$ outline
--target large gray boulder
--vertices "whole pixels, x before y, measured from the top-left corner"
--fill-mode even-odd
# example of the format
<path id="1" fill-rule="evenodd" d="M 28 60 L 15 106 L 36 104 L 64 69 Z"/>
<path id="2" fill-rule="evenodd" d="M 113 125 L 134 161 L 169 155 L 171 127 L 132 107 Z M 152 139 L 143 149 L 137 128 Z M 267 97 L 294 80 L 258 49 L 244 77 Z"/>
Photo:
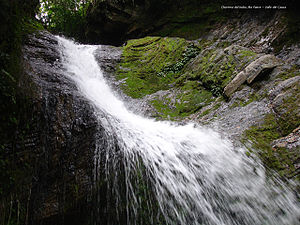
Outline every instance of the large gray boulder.
<path id="1" fill-rule="evenodd" d="M 224 89 L 224 94 L 228 97 L 230 97 L 243 83 L 247 81 L 248 84 L 252 83 L 256 77 L 257 77 L 262 74 L 266 71 L 271 70 L 278 66 L 281 62 L 273 55 L 267 54 L 269 55 L 264 55 L 259 58 L 248 65 L 244 70 L 237 74 L 234 78 Z"/>

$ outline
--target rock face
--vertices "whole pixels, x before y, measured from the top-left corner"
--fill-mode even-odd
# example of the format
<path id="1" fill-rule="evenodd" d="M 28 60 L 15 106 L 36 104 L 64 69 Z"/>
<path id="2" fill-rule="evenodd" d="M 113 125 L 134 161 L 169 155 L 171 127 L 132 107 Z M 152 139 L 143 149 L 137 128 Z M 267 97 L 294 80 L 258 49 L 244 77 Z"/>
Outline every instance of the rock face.
<path id="1" fill-rule="evenodd" d="M 34 160 L 32 182 L 28 199 L 28 213 L 29 217 L 27 222 L 30 224 L 85 224 L 90 220 L 91 202 L 91 191 L 93 179 L 93 158 L 95 146 L 95 136 L 97 128 L 97 124 L 92 108 L 84 98 L 77 92 L 74 84 L 64 76 L 64 70 L 60 62 L 60 55 L 57 41 L 55 37 L 46 32 L 42 32 L 35 35 L 30 36 L 23 48 L 23 63 L 25 70 L 20 82 L 20 86 L 25 95 L 30 97 L 32 104 L 32 110 L 31 112 L 33 120 L 30 125 L 33 129 L 25 138 L 26 147 L 22 150 L 29 151 L 29 153 Z"/>
<path id="2" fill-rule="evenodd" d="M 268 53 L 274 51 L 280 41 L 283 33 L 291 27 L 293 36 L 294 30 L 299 27 L 299 23 L 297 19 L 291 22 L 292 26 L 287 26 L 287 22 L 280 22 L 275 24 L 284 16 L 286 21 L 286 11 L 278 11 L 274 10 L 270 11 L 260 10 L 249 11 L 243 10 L 222 10 L 220 5 L 225 4 L 219 1 L 195 0 L 133 0 L 124 0 L 120 1 L 112 0 L 94 0 L 87 13 L 87 24 L 86 31 L 87 41 L 97 43 L 119 45 L 123 44 L 126 40 L 134 38 L 139 38 L 147 36 L 181 37 L 190 40 L 194 40 L 205 37 L 212 39 L 216 37 L 231 42 L 235 42 L 240 45 L 250 44 L 257 51 Z M 287 9 L 292 12 L 295 4 L 287 0 L 284 4 L 292 6 Z M 270 1 L 269 5 L 276 5 L 274 1 Z M 242 6 L 247 3 L 241 1 Z M 261 2 L 256 2 L 257 5 L 262 4 Z M 279 0 L 278 5 L 283 4 Z M 255 3 L 249 2 L 250 5 Z M 238 2 L 233 3 L 238 5 Z"/>
<path id="3" fill-rule="evenodd" d="M 299 101 L 299 68 L 298 64 L 299 44 L 295 44 L 292 52 L 288 50 L 281 51 L 278 55 L 272 53 L 272 43 L 284 29 L 282 16 L 278 12 L 264 21 L 260 16 L 249 18 L 249 14 L 228 23 L 235 24 L 238 28 L 224 24 L 208 33 L 206 37 L 193 41 L 177 38 L 146 37 L 139 39 L 130 40 L 122 48 L 123 52 L 114 76 L 119 82 L 116 87 L 122 89 L 124 93 L 134 98 L 138 107 L 143 107 L 140 113 L 160 119 L 174 120 L 186 122 L 193 121 L 212 127 L 239 144 L 244 143 L 251 149 L 259 149 L 261 159 L 268 167 L 276 170 L 283 176 L 300 178 L 298 163 L 299 147 L 294 143 L 298 143 L 298 136 L 294 135 L 291 143 L 276 152 L 272 150 L 273 142 L 277 140 L 282 140 L 300 126 Z M 270 33 L 263 32 L 270 29 Z M 223 36 L 226 29 L 227 34 Z M 291 146 L 291 150 L 286 149 Z"/>
<path id="4" fill-rule="evenodd" d="M 89 9 L 87 13 L 87 26 L 86 33 L 88 41 L 104 44 L 120 45 L 129 39 L 143 37 L 147 35 L 182 37 L 189 39 L 195 39 L 201 37 L 211 29 L 213 24 L 221 20 L 223 14 L 220 9 L 220 5 L 214 2 L 205 0 L 201 1 L 195 0 L 140 0 L 136 1 L 128 0 L 119 1 L 111 0 L 96 0 Z"/>

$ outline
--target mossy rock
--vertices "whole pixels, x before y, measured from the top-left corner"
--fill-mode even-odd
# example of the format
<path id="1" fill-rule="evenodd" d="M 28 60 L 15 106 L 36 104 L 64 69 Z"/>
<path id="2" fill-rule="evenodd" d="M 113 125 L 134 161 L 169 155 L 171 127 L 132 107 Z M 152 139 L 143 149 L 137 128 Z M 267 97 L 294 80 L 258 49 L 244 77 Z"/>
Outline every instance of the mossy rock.
<path id="1" fill-rule="evenodd" d="M 195 80 L 187 82 L 181 87 L 172 92 L 165 95 L 159 96 L 150 102 L 156 109 L 157 113 L 153 116 L 159 119 L 180 120 L 196 112 L 202 108 L 206 106 L 214 100 L 212 93 L 206 90 L 202 87 Z"/>
<path id="2" fill-rule="evenodd" d="M 274 100 L 273 105 L 273 109 L 276 113 L 279 119 L 279 121 L 278 122 L 282 131 L 283 135 L 287 135 L 294 129 L 299 126 L 300 126 L 300 86 L 299 82 L 295 82 L 291 87 L 286 88 L 282 90 L 281 94 L 277 96 Z"/>
<path id="3" fill-rule="evenodd" d="M 283 121 L 281 118 L 277 118 L 273 113 L 266 115 L 262 123 L 251 127 L 244 132 L 243 142 L 250 142 L 257 152 L 265 165 L 269 168 L 277 171 L 281 176 L 286 177 L 291 177 L 295 174 L 296 170 L 295 164 L 296 164 L 295 160 L 298 158 L 299 150 L 293 150 L 282 148 L 274 149 L 271 145 L 273 141 L 285 136 L 295 128 L 294 120 L 291 122 L 288 120 Z M 298 119 L 298 125 L 299 123 L 299 117 Z"/>
<path id="4" fill-rule="evenodd" d="M 170 90 L 177 93 L 170 96 L 166 95 L 157 97 L 150 102 L 157 111 L 155 117 L 165 119 L 181 119 L 194 113 L 206 106 L 213 100 L 214 96 L 218 96 L 222 94 L 224 88 L 233 78 L 236 74 L 257 57 L 257 54 L 244 47 L 233 45 L 228 47 L 228 43 L 209 41 L 211 40 L 202 40 L 195 42 L 190 42 L 180 38 L 145 37 L 146 38 L 131 40 L 123 47 L 123 54 L 117 70 L 117 79 L 122 81 L 121 88 L 126 94 L 134 98 L 142 98 L 148 95 L 153 94 L 160 90 Z"/>
<path id="5" fill-rule="evenodd" d="M 213 46 L 209 46 L 209 44 L 201 42 L 201 45 L 205 46 L 203 51 L 186 67 L 186 71 L 190 71 L 187 79 L 200 81 L 205 88 L 211 91 L 216 97 L 222 94 L 224 88 L 237 74 L 240 71 L 257 57 L 257 54 L 253 52 L 246 48 L 236 45 L 230 46 L 224 49 L 222 46 L 225 45 L 219 45 L 221 47 Z"/>
<path id="6" fill-rule="evenodd" d="M 140 98 L 146 95 L 154 93 L 160 90 L 167 90 L 176 78 L 189 59 L 186 57 L 190 44 L 188 41 L 178 38 L 144 37 L 146 38 L 131 40 L 123 47 L 123 52 L 120 64 L 118 66 L 117 75 L 117 79 L 125 81 L 121 87 L 126 94 L 134 98 Z"/>

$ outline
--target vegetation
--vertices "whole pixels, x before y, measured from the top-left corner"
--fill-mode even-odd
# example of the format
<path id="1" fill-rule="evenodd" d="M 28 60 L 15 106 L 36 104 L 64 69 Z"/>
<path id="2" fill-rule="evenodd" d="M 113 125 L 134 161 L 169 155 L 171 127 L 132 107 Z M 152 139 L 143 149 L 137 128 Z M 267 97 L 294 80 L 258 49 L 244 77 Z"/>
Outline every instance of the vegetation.
<path id="1" fill-rule="evenodd" d="M 214 44 L 206 41 L 203 41 L 198 44 L 201 46 L 205 46 L 203 49 L 202 57 L 198 57 L 193 63 L 189 69 L 192 71 L 188 74 L 188 79 L 193 80 L 199 80 L 206 89 L 212 91 L 213 95 L 218 96 L 222 95 L 223 90 L 226 85 L 234 78 L 236 74 L 240 71 L 256 57 L 256 53 L 253 52 L 237 46 L 231 48 L 231 50 L 223 47 L 217 48 L 207 48 L 206 46 Z"/>
<path id="2" fill-rule="evenodd" d="M 228 48 L 228 42 L 219 42 L 216 47 L 212 47 L 216 43 L 213 41 L 203 40 L 190 42 L 183 39 L 177 38 L 146 37 L 141 39 L 131 40 L 123 47 L 122 59 L 117 72 L 117 79 L 122 81 L 121 87 L 126 94 L 134 98 L 141 98 L 147 95 L 152 94 L 160 90 L 173 90 L 170 92 L 163 93 L 153 98 L 151 102 L 158 113 L 154 116 L 158 118 L 177 120 L 196 112 L 210 103 L 217 96 L 221 96 L 224 88 L 238 72 L 257 57 L 257 54 L 243 47 L 235 46 Z"/>
<path id="3" fill-rule="evenodd" d="M 90 0 L 40 0 L 40 10 L 38 16 L 44 25 L 51 31 L 57 33 L 61 33 L 67 36 L 79 39 L 84 39 L 84 28 L 86 24 L 86 14 L 88 7 L 90 3 Z"/>
<path id="4" fill-rule="evenodd" d="M 285 94 L 281 95 L 282 99 L 278 105 L 278 103 L 273 106 L 273 112 L 266 115 L 262 122 L 249 128 L 244 134 L 244 142 L 250 141 L 257 150 L 263 161 L 268 167 L 277 171 L 284 177 L 300 179 L 299 173 L 297 173 L 296 162 L 299 158 L 299 148 L 289 149 L 283 147 L 272 148 L 272 142 L 277 139 L 289 135 L 292 131 L 300 126 L 299 104 L 300 102 L 300 84 L 296 82 L 280 91 Z M 280 80 L 285 80 L 299 74 L 299 70 L 294 66 L 284 72 L 278 74 L 275 81 Z M 251 95 L 253 99 L 261 96 Z"/>
<path id="5" fill-rule="evenodd" d="M 181 120 L 185 117 L 189 116 L 191 114 L 196 112 L 207 105 L 214 100 L 212 93 L 204 89 L 196 82 L 191 81 L 187 83 L 183 86 L 179 88 L 175 96 L 170 96 L 166 95 L 155 98 L 151 103 L 156 109 L 157 113 L 155 117 L 164 119 L 173 120 Z"/>
<path id="6" fill-rule="evenodd" d="M 159 119 L 176 120 L 181 120 L 194 113 L 200 112 L 199 118 L 214 112 L 223 104 L 214 97 L 222 98 L 222 91 L 235 75 L 242 70 L 250 63 L 258 57 L 257 53 L 245 48 L 225 42 L 219 42 L 204 40 L 189 42 L 183 39 L 173 38 L 147 37 L 142 39 L 130 40 L 123 49 L 122 59 L 118 69 L 117 78 L 123 82 L 121 87 L 125 93 L 135 98 L 141 98 L 149 94 L 153 94 L 150 101 L 155 109 L 155 117 Z M 249 128 L 244 134 L 245 142 L 249 140 L 258 151 L 263 161 L 269 168 L 277 170 L 284 177 L 292 177 L 296 175 L 295 160 L 297 156 L 297 151 L 291 151 L 284 148 L 272 149 L 271 144 L 274 140 L 287 135 L 294 129 L 300 126 L 300 120 L 298 111 L 299 85 L 295 85 L 283 90 L 286 97 L 276 109 L 277 114 L 268 114 L 262 122 Z M 257 82 L 251 86 L 252 91 L 244 98 L 236 98 L 234 103 L 229 107 L 244 107 L 254 102 L 270 97 L 267 90 L 257 92 L 262 87 Z M 274 77 L 269 78 L 275 85 L 282 81 L 299 75 L 299 67 L 292 65 L 290 69 L 284 69 Z M 155 93 L 160 90 L 166 90 L 163 92 Z M 249 149 L 248 156 L 253 151 Z"/>

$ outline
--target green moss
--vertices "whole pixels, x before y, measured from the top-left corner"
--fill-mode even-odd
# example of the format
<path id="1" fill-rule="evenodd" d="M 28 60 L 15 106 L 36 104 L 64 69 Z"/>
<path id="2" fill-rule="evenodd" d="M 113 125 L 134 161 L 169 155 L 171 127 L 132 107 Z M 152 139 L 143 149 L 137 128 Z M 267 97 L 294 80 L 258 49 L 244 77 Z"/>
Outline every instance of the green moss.
<path id="1" fill-rule="evenodd" d="M 159 90 L 164 90 L 168 89 L 170 84 L 174 82 L 178 74 L 189 60 L 193 57 L 195 57 L 195 51 L 193 51 L 188 42 L 183 39 L 177 38 L 146 37 L 141 39 L 132 40 L 128 41 L 127 45 L 123 48 L 122 60 L 117 71 L 117 79 L 121 80 L 126 79 L 122 87 L 123 91 L 128 95 L 134 98 L 140 98 L 145 96 L 145 95 L 154 93 Z"/>
<path id="2" fill-rule="evenodd" d="M 248 151 L 245 153 L 247 157 L 250 157 L 251 155 L 250 151 Z"/>
<path id="3" fill-rule="evenodd" d="M 247 101 L 243 102 L 242 105 L 243 106 L 245 106 L 255 101 L 259 101 L 266 97 L 267 96 L 266 92 L 265 94 L 262 94 L 254 92 L 255 93 L 250 94 Z"/>
<path id="4" fill-rule="evenodd" d="M 262 125 L 254 126 L 249 129 L 245 131 L 245 136 L 247 140 L 252 142 L 253 143 L 253 147 L 259 150 L 259 152 L 258 152 L 267 166 L 273 169 L 280 169 L 280 161 L 276 158 L 272 149 L 270 145 L 272 141 L 281 137 L 281 136 L 277 120 L 273 114 L 269 114 L 265 116 L 264 122 Z"/>
<path id="5" fill-rule="evenodd" d="M 249 95 L 247 99 L 247 100 L 242 99 L 238 98 L 236 100 L 230 107 L 231 108 L 240 107 L 244 107 L 248 105 L 253 102 L 262 100 L 262 99 L 266 98 L 268 94 L 266 93 L 263 94 L 255 92 L 250 94 Z"/>
<path id="6" fill-rule="evenodd" d="M 250 129 L 246 131 L 246 136 L 255 143 L 256 146 L 261 149 L 268 148 L 270 142 L 280 137 L 281 136 L 278 123 L 274 115 L 272 114 L 267 114 L 264 119 L 263 123 L 264 124 L 251 127 Z"/>
<path id="7" fill-rule="evenodd" d="M 222 93 L 224 88 L 243 67 L 246 64 L 252 61 L 256 55 L 256 53 L 242 49 L 235 54 L 225 54 L 221 48 L 207 48 L 207 43 L 203 42 L 205 43 L 200 43 L 200 45 L 204 44 L 204 50 L 200 53 L 202 57 L 197 57 L 193 64 L 191 67 L 186 69 L 190 71 L 188 79 L 195 80 L 199 80 L 206 89 L 210 91 L 216 96 L 220 96 Z"/>
<path id="8" fill-rule="evenodd" d="M 178 74 L 191 59 L 196 57 L 199 52 L 199 49 L 195 46 L 192 44 L 190 44 L 185 50 L 183 54 L 181 59 L 173 64 L 166 66 L 163 68 L 162 68 L 161 72 L 158 73 L 159 76 L 166 76 L 170 73 L 181 76 L 180 75 L 182 74 Z M 176 79 L 179 76 L 175 76 Z"/>
<path id="9" fill-rule="evenodd" d="M 173 99 L 165 95 L 163 98 L 157 98 L 151 102 L 156 109 L 158 113 L 157 118 L 176 120 L 181 120 L 181 119 L 194 113 L 207 105 L 213 101 L 214 99 L 211 93 L 200 87 L 198 83 L 194 81 L 189 81 L 183 86 L 178 90 L 177 89 L 178 94 L 172 97 Z"/>
<path id="10" fill-rule="evenodd" d="M 277 109 L 280 113 L 280 119 L 278 122 L 284 136 L 289 134 L 292 130 L 300 126 L 300 111 L 299 107 L 300 103 L 300 84 L 298 83 L 297 83 L 293 85 L 295 86 L 290 87 L 282 91 L 286 91 L 286 97 Z"/>
<path id="11" fill-rule="evenodd" d="M 199 116 L 202 117 L 209 114 L 211 111 L 210 107 L 209 109 L 206 110 Z"/>
<path id="12" fill-rule="evenodd" d="M 207 109 L 200 114 L 199 118 L 203 117 L 211 113 L 216 111 L 221 105 L 221 103 L 217 103 L 215 104 L 211 107 Z"/>
<path id="13" fill-rule="evenodd" d="M 225 48 L 229 46 L 230 46 L 231 43 L 227 41 L 220 41 L 222 42 L 218 42 L 218 45 L 217 43 L 216 48 Z"/>
<path id="14" fill-rule="evenodd" d="M 284 98 L 281 103 L 276 109 L 277 114 L 270 114 L 266 115 L 264 120 L 262 124 L 254 126 L 249 129 L 245 132 L 245 140 L 252 142 L 255 149 L 258 149 L 258 152 L 261 157 L 263 161 L 269 168 L 274 169 L 280 173 L 283 177 L 292 177 L 296 175 L 296 179 L 299 179 L 299 174 L 296 173 L 295 163 L 298 158 L 299 154 L 299 150 L 292 151 L 292 150 L 284 148 L 279 148 L 273 149 L 270 144 L 275 140 L 286 136 L 291 133 L 294 129 L 300 126 L 299 106 L 300 102 L 300 93 L 300 84 L 295 84 L 294 86 L 290 87 L 282 92 L 286 92 Z"/>
<path id="15" fill-rule="evenodd" d="M 232 108 L 241 107 L 243 102 L 241 99 L 237 99 L 232 103 L 234 104 L 230 105 L 231 110 Z"/>
<path id="16" fill-rule="evenodd" d="M 141 98 L 148 94 L 152 94 L 160 90 L 166 90 L 176 87 L 176 96 L 172 96 L 172 102 L 169 96 L 159 97 L 151 102 L 158 112 L 157 118 L 170 119 L 179 119 L 193 113 L 212 102 L 213 96 L 220 96 L 224 88 L 231 80 L 242 68 L 246 64 L 252 61 L 256 57 L 256 53 L 238 47 L 233 54 L 227 54 L 223 50 L 228 43 L 219 44 L 220 48 L 211 48 L 215 41 L 201 40 L 192 44 L 184 39 L 176 38 L 145 37 L 145 38 L 128 41 L 127 45 L 123 49 L 122 59 L 117 72 L 117 79 L 124 81 L 121 87 L 126 94 L 134 98 Z M 246 104 L 250 104 L 250 99 Z"/>
<path id="17" fill-rule="evenodd" d="M 247 57 L 249 59 L 253 59 L 253 57 L 257 55 L 255 52 L 248 50 L 241 50 L 239 53 L 243 59 L 244 58 Z"/>
<path id="18" fill-rule="evenodd" d="M 253 147 L 258 150 L 257 154 L 258 153 L 263 162 L 268 168 L 276 170 L 279 174 L 285 177 L 292 177 L 296 170 L 293 163 L 297 157 L 297 153 L 296 153 L 284 148 L 274 149 L 271 146 L 271 142 L 283 136 L 286 136 L 288 132 L 284 128 L 285 126 L 280 119 L 277 119 L 274 114 L 267 114 L 264 119 L 263 123 L 260 125 L 256 125 L 245 131 L 244 136 L 244 142 L 251 142 Z M 289 123 L 289 121 L 285 121 L 285 123 Z M 291 130 L 288 131 L 291 132 Z"/>

